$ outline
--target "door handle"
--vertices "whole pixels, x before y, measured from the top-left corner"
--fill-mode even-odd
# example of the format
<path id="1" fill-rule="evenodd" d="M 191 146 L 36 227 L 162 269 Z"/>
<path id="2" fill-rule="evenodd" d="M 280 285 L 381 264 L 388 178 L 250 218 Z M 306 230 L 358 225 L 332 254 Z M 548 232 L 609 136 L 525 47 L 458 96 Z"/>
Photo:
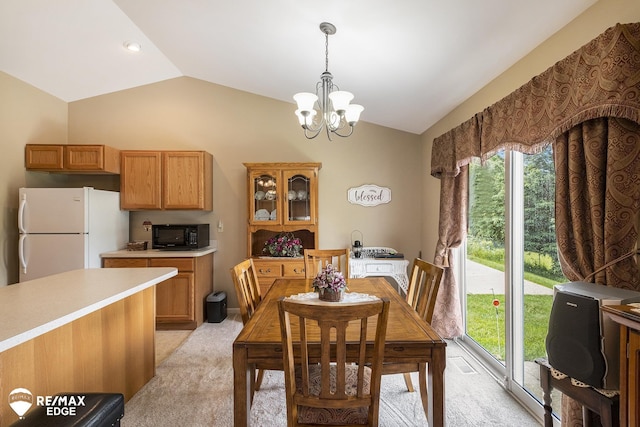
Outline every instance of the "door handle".
<path id="1" fill-rule="evenodd" d="M 26 205 L 26 194 L 23 194 L 20 203 L 18 214 L 18 224 L 19 232 L 22 233 L 26 233 L 26 230 L 24 224 L 24 212 Z"/>
<path id="2" fill-rule="evenodd" d="M 23 270 L 23 272 L 25 275 L 27 271 L 27 267 L 26 260 L 24 254 L 24 243 L 28 235 L 22 234 L 19 239 L 19 258 L 20 264 Z"/>

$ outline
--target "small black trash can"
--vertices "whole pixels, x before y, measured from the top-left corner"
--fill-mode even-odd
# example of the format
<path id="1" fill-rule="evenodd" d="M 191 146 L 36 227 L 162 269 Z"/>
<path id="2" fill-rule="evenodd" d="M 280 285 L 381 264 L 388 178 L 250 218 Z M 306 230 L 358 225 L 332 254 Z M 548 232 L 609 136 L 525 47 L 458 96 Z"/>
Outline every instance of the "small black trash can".
<path id="1" fill-rule="evenodd" d="M 207 296 L 206 301 L 208 323 L 220 323 L 226 318 L 227 314 L 227 297 L 225 291 L 217 291 Z"/>

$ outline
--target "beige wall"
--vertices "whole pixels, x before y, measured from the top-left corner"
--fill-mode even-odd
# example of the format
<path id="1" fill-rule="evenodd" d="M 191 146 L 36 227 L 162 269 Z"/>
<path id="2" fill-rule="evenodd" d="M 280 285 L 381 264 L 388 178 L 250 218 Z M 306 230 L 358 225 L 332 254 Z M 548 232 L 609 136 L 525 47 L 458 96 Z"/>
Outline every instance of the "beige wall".
<path id="1" fill-rule="evenodd" d="M 173 222 L 206 222 L 211 224 L 212 238 L 218 241 L 219 251 L 215 254 L 214 281 L 216 289 L 227 291 L 231 308 L 237 305 L 228 269 L 246 257 L 246 171 L 242 162 L 310 161 L 322 163 L 319 182 L 320 248 L 349 247 L 353 229 L 362 231 L 365 245 L 394 247 L 411 258 L 417 256 L 420 249 L 421 220 L 420 209 L 420 183 L 423 172 L 420 136 L 360 122 L 353 136 L 329 142 L 324 135 L 310 141 L 305 139 L 294 115 L 295 104 L 275 100 L 189 78 L 183 77 L 69 104 L 69 143 L 86 143 L 107 144 L 122 149 L 184 149 L 205 150 L 214 155 L 213 193 L 213 212 L 135 212 L 131 214 L 131 237 L 135 240 L 150 240 L 150 233 L 143 230 L 142 223 L 146 218 L 154 223 Z M 375 207 L 364 207 L 347 202 L 347 189 L 363 184 L 375 184 L 391 188 L 392 203 Z M 219 220 L 224 224 L 224 232 L 216 231 Z M 105 179 L 101 185 L 110 185 Z"/>
<path id="2" fill-rule="evenodd" d="M 640 0 L 600 0 L 594 5 L 510 68 L 447 115 L 421 135 L 423 146 L 424 179 L 423 184 L 424 218 L 436 218 L 432 221 L 425 221 L 423 228 L 422 249 L 427 259 L 432 259 L 434 254 L 438 237 L 437 232 L 437 220 L 439 213 L 439 189 L 440 181 L 430 176 L 431 151 L 433 139 L 464 122 L 488 106 L 493 104 L 587 43 L 616 23 L 640 22 Z"/>
<path id="3" fill-rule="evenodd" d="M 52 177 L 47 174 L 32 174 L 24 171 L 24 147 L 27 142 L 39 142 L 65 143 L 67 139 L 67 104 L 60 100 L 11 77 L 0 71 L 0 134 L 0 144 L 1 148 L 0 163 L 0 204 L 3 208 L 0 212 L 1 235 L 0 250 L 0 286 L 16 282 L 18 277 L 18 258 L 17 251 L 18 233 L 17 228 L 18 188 L 25 186 L 44 186 L 51 182 L 61 183 L 64 177 Z"/>

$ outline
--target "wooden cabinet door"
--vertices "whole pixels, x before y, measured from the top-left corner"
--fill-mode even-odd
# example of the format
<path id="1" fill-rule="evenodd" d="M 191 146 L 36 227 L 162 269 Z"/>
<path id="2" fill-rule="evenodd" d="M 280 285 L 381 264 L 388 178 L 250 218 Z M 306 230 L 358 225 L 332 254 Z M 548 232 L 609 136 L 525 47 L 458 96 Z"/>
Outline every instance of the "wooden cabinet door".
<path id="1" fill-rule="evenodd" d="M 162 179 L 161 170 L 161 152 L 157 151 L 123 151 L 121 154 L 121 185 L 120 190 L 121 209 L 126 210 L 140 210 L 155 209 L 157 210 L 162 208 L 161 190 Z"/>
<path id="2" fill-rule="evenodd" d="M 165 322 L 169 322 L 194 321 L 194 298 L 193 294 L 194 286 L 194 273 L 190 272 L 179 272 L 177 275 L 156 285 L 156 321 L 160 323 Z"/>
<path id="3" fill-rule="evenodd" d="M 27 144 L 25 148 L 25 168 L 28 170 L 48 170 L 50 171 L 63 170 L 63 145 L 49 145 Z"/>
<path id="4" fill-rule="evenodd" d="M 103 145 L 68 145 L 64 147 L 64 168 L 69 171 L 96 172 L 120 173 L 120 163 L 119 150 Z"/>
<path id="5" fill-rule="evenodd" d="M 212 210 L 212 158 L 208 153 L 200 151 L 168 151 L 163 153 L 162 193 L 164 209 L 177 209 Z"/>

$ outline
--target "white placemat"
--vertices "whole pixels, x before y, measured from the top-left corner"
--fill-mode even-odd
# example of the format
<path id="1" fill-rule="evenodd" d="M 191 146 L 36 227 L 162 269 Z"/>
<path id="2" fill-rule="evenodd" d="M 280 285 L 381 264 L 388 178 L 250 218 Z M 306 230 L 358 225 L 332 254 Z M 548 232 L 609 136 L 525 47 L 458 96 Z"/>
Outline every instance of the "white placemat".
<path id="1" fill-rule="evenodd" d="M 345 292 L 341 301 L 338 302 L 343 303 L 351 303 L 356 302 L 375 301 L 380 299 L 376 296 L 362 293 L 352 292 Z M 301 293 L 287 297 L 287 299 L 305 301 L 319 301 L 319 294 L 316 292 L 310 292 L 306 293 Z"/>

